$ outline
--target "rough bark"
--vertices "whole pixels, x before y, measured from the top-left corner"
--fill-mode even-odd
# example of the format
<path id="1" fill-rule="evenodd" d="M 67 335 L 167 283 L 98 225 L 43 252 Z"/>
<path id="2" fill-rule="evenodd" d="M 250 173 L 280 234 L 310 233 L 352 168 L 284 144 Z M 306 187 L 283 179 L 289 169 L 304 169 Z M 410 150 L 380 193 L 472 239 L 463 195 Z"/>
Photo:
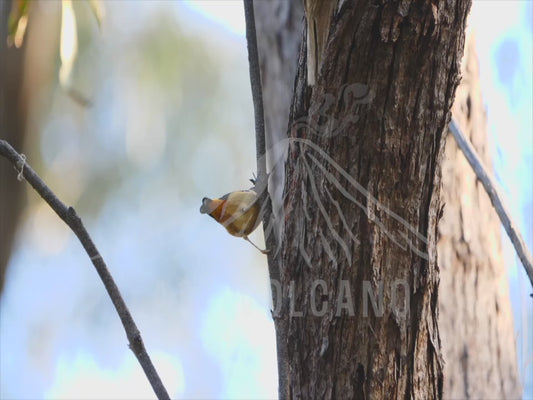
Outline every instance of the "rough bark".
<path id="1" fill-rule="evenodd" d="M 0 138 L 6 140 L 20 151 L 24 140 L 26 120 L 26 106 L 22 95 L 23 73 L 23 48 L 7 47 L 8 19 L 11 8 L 12 1 L 0 1 L 0 8 Z M 23 193 L 24 186 L 17 181 L 17 175 L 7 163 L 3 162 L 0 165 L 0 294 L 3 288 L 6 269 L 14 239 L 17 223 L 20 217 L 24 202 Z"/>
<path id="2" fill-rule="evenodd" d="M 442 165 L 442 201 L 445 205 L 443 217 L 439 224 L 438 258 L 441 276 L 439 303 L 439 329 L 441 333 L 445 363 L 444 370 L 444 397 L 452 399 L 507 398 L 519 398 L 521 393 L 517 369 L 517 362 L 513 323 L 501 243 L 501 224 L 482 185 L 477 181 L 474 173 L 450 134 L 447 140 L 444 159 Z M 467 45 L 462 65 L 462 81 L 458 88 L 452 112 L 461 129 L 468 137 L 486 166 L 492 165 L 487 137 L 486 120 L 480 89 L 478 65 L 472 36 Z"/>
<path id="3" fill-rule="evenodd" d="M 336 6 L 326 32 L 318 35 L 327 39 L 317 65 L 315 86 L 307 86 L 307 37 L 302 40 L 290 119 L 288 157 L 285 167 L 283 235 L 281 242 L 281 283 L 284 297 L 281 313 L 275 318 L 276 328 L 286 340 L 279 345 L 287 347 L 288 368 L 285 387 L 280 387 L 280 398 L 439 398 L 442 394 L 442 366 L 437 321 L 437 302 L 436 227 L 439 211 L 439 163 L 443 148 L 443 131 L 449 120 L 464 42 L 464 30 L 469 1 L 429 4 L 424 1 L 379 4 L 347 1 Z M 365 294 L 369 287 L 374 294 L 381 282 L 383 286 L 383 314 L 371 308 L 365 313 Z M 353 306 L 345 305 L 342 315 L 337 315 L 336 300 L 339 296 Z M 328 301 L 324 315 L 316 316 L 317 307 L 324 312 L 322 301 Z M 263 75 L 266 90 L 269 82 Z"/>

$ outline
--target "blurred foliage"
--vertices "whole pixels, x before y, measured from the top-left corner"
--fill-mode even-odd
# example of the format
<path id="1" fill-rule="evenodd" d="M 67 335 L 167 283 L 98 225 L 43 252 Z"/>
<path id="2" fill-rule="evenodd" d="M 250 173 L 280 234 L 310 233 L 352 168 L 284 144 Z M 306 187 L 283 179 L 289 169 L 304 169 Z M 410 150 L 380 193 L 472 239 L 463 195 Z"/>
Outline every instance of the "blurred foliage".
<path id="1" fill-rule="evenodd" d="M 91 10 L 93 14 L 98 25 L 99 29 L 102 29 L 102 26 L 105 15 L 105 11 L 103 3 L 99 0 L 88 0 Z"/>
<path id="2" fill-rule="evenodd" d="M 22 46 L 26 29 L 27 24 L 28 14 L 30 8 L 31 0 L 12 0 L 12 6 L 11 11 L 8 18 L 8 33 L 7 42 L 9 46 L 15 45 L 15 47 L 20 48 Z"/>
<path id="3" fill-rule="evenodd" d="M 265 345 L 256 341 L 248 343 L 246 338 L 225 344 L 217 342 L 220 329 L 231 337 L 239 327 L 235 324 L 205 332 L 215 302 L 232 300 L 231 306 L 220 305 L 232 319 L 243 313 L 234 299 L 247 298 L 246 318 L 255 318 L 271 327 L 267 311 L 270 300 L 264 259 L 250 263 L 258 254 L 247 242 L 231 237 L 198 211 L 202 196 L 214 197 L 239 188 L 247 188 L 255 165 L 253 124 L 244 39 L 224 35 L 192 14 L 180 2 L 106 2 L 106 23 L 99 32 L 93 13 L 86 2 L 73 2 L 78 38 L 78 53 L 68 83 L 91 101 L 92 107 L 81 107 L 61 87 L 58 74 L 60 64 L 58 30 L 62 10 L 55 2 L 37 2 L 33 5 L 28 38 L 29 82 L 41 82 L 32 86 L 27 160 L 65 203 L 76 207 L 115 278 L 142 331 L 150 353 L 170 355 L 174 373 L 183 368 L 187 385 L 171 375 L 166 380 L 174 397 L 182 393 L 188 397 L 231 397 L 232 389 L 224 389 L 225 378 L 249 382 L 252 389 L 257 379 L 269 380 L 259 366 L 250 369 L 247 360 L 258 358 L 254 354 L 239 362 L 232 356 L 246 348 Z M 11 265 L 1 308 L 0 333 L 1 366 L 0 398 L 71 397 L 84 387 L 78 380 L 89 374 L 83 366 L 95 364 L 101 371 L 120 369 L 130 357 L 121 326 L 92 267 L 71 234 L 32 191 L 29 205 Z M 134 386 L 112 379 L 122 397 Z M 243 363 L 239 368 L 221 365 L 225 363 Z M 240 294 L 220 297 L 219 291 Z M 145 385 L 143 379 L 135 379 L 135 385 Z M 218 351 L 229 355 L 220 359 Z"/>

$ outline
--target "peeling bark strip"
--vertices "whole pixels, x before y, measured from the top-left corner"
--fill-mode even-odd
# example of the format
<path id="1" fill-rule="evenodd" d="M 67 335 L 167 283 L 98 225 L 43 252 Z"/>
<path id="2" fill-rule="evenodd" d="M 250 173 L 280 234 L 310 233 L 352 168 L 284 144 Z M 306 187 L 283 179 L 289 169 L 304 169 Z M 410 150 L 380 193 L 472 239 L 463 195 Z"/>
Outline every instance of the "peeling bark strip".
<path id="1" fill-rule="evenodd" d="M 302 41 L 289 123 L 289 145 L 285 173 L 285 211 L 280 274 L 282 297 L 291 300 L 282 303 L 276 327 L 286 339 L 288 360 L 278 360 L 288 363 L 287 387 L 280 387 L 280 396 L 298 399 L 327 398 L 441 398 L 443 385 L 441 352 L 437 323 L 437 301 L 438 271 L 436 261 L 436 228 L 439 212 L 439 165 L 443 149 L 443 132 L 447 125 L 459 76 L 459 62 L 463 53 L 465 21 L 471 1 L 428 2 L 424 0 L 380 3 L 348 0 L 332 9 L 330 21 L 323 21 L 306 31 L 317 37 L 314 49 L 309 51 L 307 35 Z M 332 302 L 346 294 L 347 287 L 362 288 L 364 282 L 371 282 L 370 288 L 389 287 L 392 282 L 405 281 L 406 285 L 393 296 L 408 296 L 409 312 L 402 315 L 391 310 L 391 291 L 383 291 L 383 317 L 364 311 L 361 293 L 353 294 L 353 314 L 344 310 L 339 317 L 333 307 L 321 318 L 308 313 L 318 303 L 310 304 L 312 284 L 318 281 L 329 290 L 319 300 Z M 303 139 L 317 146 L 370 195 L 365 196 L 355 191 L 346 176 L 299 144 Z M 307 0 L 308 23 L 318 17 L 310 13 L 324 7 L 323 1 Z M 397 246 L 391 232 L 422 247 Z M 391 210 L 413 230 L 402 230 L 397 219 L 383 209 Z M 303 313 L 298 318 L 290 317 L 290 303 Z M 349 191 L 344 193 L 334 181 Z M 309 56 L 319 60 L 309 63 Z M 428 241 L 421 244 L 420 237 Z"/>
<path id="2" fill-rule="evenodd" d="M 307 26 L 307 60 L 308 84 L 313 86 L 316 82 L 316 78 L 323 62 L 323 55 L 329 32 L 333 13 L 337 2 L 328 0 L 304 0 Z"/>

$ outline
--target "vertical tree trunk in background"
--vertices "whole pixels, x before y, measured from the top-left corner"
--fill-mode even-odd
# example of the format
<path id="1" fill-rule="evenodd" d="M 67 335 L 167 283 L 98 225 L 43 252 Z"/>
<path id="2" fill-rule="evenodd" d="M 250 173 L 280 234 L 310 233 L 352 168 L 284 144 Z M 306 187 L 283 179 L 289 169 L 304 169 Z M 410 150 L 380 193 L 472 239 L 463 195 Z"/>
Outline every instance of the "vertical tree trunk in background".
<path id="1" fill-rule="evenodd" d="M 442 394 L 442 363 L 437 322 L 437 288 L 436 241 L 439 206 L 439 163 L 443 148 L 443 132 L 449 120 L 463 48 L 465 23 L 470 1 L 430 4 L 424 1 L 408 3 L 331 2 L 329 6 L 306 0 L 309 41 L 306 37 L 300 52 L 290 118 L 288 156 L 285 168 L 283 236 L 280 255 L 282 295 L 288 300 L 275 320 L 277 329 L 283 328 L 288 357 L 287 386 L 280 388 L 280 397 L 305 398 L 439 398 Z M 375 295 L 383 287 L 382 308 L 377 300 L 375 310 L 365 293 Z M 262 50 L 264 60 L 278 55 Z M 336 306 L 340 297 L 344 307 Z M 316 68 L 310 75 L 308 68 Z"/>
<path id="2" fill-rule="evenodd" d="M 6 140 L 17 150 L 21 151 L 24 140 L 26 119 L 26 106 L 23 100 L 22 92 L 23 76 L 23 48 L 7 47 L 8 19 L 12 2 L 3 0 L 0 4 L 0 138 Z M 0 166 L 0 295 L 3 288 L 6 270 L 9 259 L 17 225 L 23 206 L 23 192 L 25 185 L 21 185 L 17 180 L 17 174 L 8 163 L 1 161 Z"/>
<path id="3" fill-rule="evenodd" d="M 304 27 L 303 23 L 304 13 L 303 6 L 300 1 L 259 1 L 254 3 L 257 29 L 259 33 L 257 38 L 259 49 L 263 50 L 260 54 L 261 73 L 263 86 L 263 93 L 267 134 L 267 148 L 271 147 L 274 143 L 286 138 L 287 127 L 289 116 L 289 110 L 292 97 L 297 65 L 297 56 L 300 46 Z"/>
<path id="4" fill-rule="evenodd" d="M 452 399 L 472 399 L 491 398 L 506 399 L 519 398 L 521 392 L 519 383 L 513 321 L 508 291 L 508 283 L 502 255 L 500 222 L 482 185 L 477 181 L 473 171 L 450 134 L 447 140 L 444 159 L 442 165 L 442 201 L 445 205 L 443 216 L 439 224 L 438 258 L 441 275 L 439 302 L 439 325 L 445 362 L 444 371 L 444 397 Z M 462 81 L 458 88 L 453 109 L 453 114 L 461 129 L 470 140 L 486 166 L 492 165 L 487 143 L 486 120 L 479 84 L 479 74 L 473 39 L 469 38 L 462 66 Z"/>
<path id="5" fill-rule="evenodd" d="M 278 144 L 283 142 L 286 137 L 291 102 L 298 60 L 297 56 L 300 46 L 303 30 L 303 7 L 301 1 L 272 0 L 274 1 L 258 1 L 254 2 L 259 57 L 263 90 L 267 155 L 267 162 L 271 170 L 269 189 L 274 220 L 280 221 L 284 219 L 283 212 L 283 192 L 285 176 L 283 167 L 286 157 L 286 153 Z M 280 399 L 288 397 L 287 389 L 288 361 L 286 342 L 286 328 L 283 320 L 279 320 L 276 334 Z M 278 222 L 274 227 L 274 234 L 280 241 L 282 225 Z M 274 258 L 278 269 L 280 262 L 279 257 Z"/>
<path id="6" fill-rule="evenodd" d="M 257 29 L 258 34 L 257 38 L 259 51 L 263 92 L 265 119 L 266 139 L 268 162 L 270 166 L 279 163 L 278 159 L 285 160 L 286 154 L 280 154 L 281 147 L 276 145 L 287 137 L 287 130 L 290 106 L 292 97 L 297 65 L 297 55 L 299 51 L 304 25 L 304 13 L 302 1 L 272 0 L 274 1 L 259 1 L 254 3 Z M 272 168 L 270 189 L 274 215 L 277 220 L 281 219 L 284 174 L 283 168 Z M 280 235 L 279 230 L 275 234 Z"/>

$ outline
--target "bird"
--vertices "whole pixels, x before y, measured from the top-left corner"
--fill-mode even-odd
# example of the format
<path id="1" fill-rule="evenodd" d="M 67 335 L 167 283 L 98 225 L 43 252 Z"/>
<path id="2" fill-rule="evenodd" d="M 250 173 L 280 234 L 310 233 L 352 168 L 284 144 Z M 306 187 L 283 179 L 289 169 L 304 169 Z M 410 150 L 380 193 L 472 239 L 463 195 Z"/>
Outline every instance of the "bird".
<path id="1" fill-rule="evenodd" d="M 202 200 L 202 204 L 200 208 L 200 213 L 209 215 L 226 228 L 229 233 L 236 237 L 241 237 L 251 244 L 263 254 L 267 254 L 268 250 L 261 249 L 247 238 L 257 227 L 261 221 L 261 200 L 259 195 L 254 189 L 246 190 L 233 191 L 219 198 L 211 199 L 205 196 Z"/>

